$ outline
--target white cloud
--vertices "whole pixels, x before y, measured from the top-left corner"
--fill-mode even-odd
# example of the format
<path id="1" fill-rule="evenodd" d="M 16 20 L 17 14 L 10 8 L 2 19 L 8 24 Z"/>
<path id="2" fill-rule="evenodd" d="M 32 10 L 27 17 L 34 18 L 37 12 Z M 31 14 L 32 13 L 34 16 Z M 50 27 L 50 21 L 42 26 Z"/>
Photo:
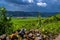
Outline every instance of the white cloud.
<path id="1" fill-rule="evenodd" d="M 22 0 L 24 2 L 27 0 Z"/>
<path id="2" fill-rule="evenodd" d="M 40 2 L 36 4 L 39 6 L 46 7 L 47 5 L 47 3 Z"/>
<path id="3" fill-rule="evenodd" d="M 24 2 L 33 3 L 35 1 L 33 0 L 21 0 Z"/>
<path id="4" fill-rule="evenodd" d="M 29 3 L 33 3 L 33 0 L 28 0 Z"/>

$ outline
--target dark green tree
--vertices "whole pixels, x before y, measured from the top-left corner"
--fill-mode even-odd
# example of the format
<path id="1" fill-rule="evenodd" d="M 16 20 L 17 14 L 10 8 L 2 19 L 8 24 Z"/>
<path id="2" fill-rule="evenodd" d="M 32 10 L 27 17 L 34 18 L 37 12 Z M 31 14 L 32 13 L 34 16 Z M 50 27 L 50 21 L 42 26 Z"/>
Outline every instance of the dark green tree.
<path id="1" fill-rule="evenodd" d="M 1 7 L 0 10 L 0 35 L 3 34 L 12 32 L 13 29 L 11 29 L 12 26 L 11 17 L 7 17 L 6 14 L 7 11 L 6 10 L 4 7 Z"/>

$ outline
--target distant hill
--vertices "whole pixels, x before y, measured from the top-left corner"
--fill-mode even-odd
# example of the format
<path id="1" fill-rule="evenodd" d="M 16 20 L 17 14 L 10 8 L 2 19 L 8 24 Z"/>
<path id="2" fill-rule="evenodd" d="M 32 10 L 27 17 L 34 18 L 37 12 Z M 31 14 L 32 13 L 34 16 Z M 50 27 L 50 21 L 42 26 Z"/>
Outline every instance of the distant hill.
<path id="1" fill-rule="evenodd" d="M 19 17 L 26 17 L 30 16 L 34 17 L 38 16 L 38 12 L 29 12 L 17 11 L 7 11 L 7 16 Z M 51 16 L 57 14 L 59 12 L 50 12 L 52 13 L 48 12 L 40 12 L 40 15 L 43 17 Z"/>

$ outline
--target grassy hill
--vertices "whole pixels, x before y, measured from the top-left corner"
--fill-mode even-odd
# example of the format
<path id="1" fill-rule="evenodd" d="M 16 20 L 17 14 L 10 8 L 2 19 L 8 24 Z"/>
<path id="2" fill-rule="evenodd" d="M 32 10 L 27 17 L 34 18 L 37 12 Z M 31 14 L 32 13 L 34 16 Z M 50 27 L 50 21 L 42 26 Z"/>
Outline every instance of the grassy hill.
<path id="1" fill-rule="evenodd" d="M 42 18 L 44 17 L 34 17 L 22 18 L 12 18 L 12 20 L 14 27 L 14 31 L 22 28 L 26 28 L 27 30 L 32 29 L 38 29 L 42 31 L 42 33 L 47 34 L 49 34 L 50 33 L 54 35 L 60 33 L 60 14 L 55 15 L 50 17 Z M 41 20 L 41 21 L 40 22 L 40 20 Z"/>

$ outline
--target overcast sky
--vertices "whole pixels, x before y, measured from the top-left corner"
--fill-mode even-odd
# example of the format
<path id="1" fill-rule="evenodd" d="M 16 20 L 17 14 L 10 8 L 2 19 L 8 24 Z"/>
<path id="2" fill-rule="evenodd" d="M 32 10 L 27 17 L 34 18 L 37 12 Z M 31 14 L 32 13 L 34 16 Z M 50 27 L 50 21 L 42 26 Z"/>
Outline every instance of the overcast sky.
<path id="1" fill-rule="evenodd" d="M 45 12 L 60 12 L 60 0 L 0 0 L 0 6 L 2 7 L 3 6 L 9 11 L 20 11 L 33 12 L 38 12 L 36 11 Z"/>

